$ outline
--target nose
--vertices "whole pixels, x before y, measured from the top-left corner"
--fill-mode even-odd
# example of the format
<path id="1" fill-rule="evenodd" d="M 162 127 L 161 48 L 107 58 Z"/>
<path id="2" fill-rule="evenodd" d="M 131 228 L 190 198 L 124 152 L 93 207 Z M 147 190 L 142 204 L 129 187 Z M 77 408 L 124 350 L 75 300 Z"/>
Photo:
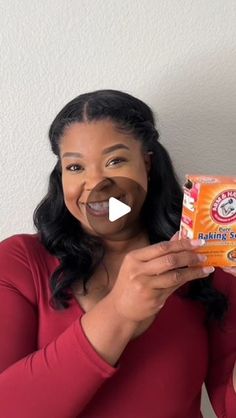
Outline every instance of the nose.
<path id="1" fill-rule="evenodd" d="M 110 181 L 108 177 L 104 175 L 103 171 L 98 169 L 91 170 L 93 171 L 88 172 L 85 178 L 84 185 L 85 190 L 89 192 L 93 190 L 96 187 L 101 184 L 101 189 L 105 187 L 106 185 L 110 184 Z M 100 190 L 100 185 L 99 188 Z"/>

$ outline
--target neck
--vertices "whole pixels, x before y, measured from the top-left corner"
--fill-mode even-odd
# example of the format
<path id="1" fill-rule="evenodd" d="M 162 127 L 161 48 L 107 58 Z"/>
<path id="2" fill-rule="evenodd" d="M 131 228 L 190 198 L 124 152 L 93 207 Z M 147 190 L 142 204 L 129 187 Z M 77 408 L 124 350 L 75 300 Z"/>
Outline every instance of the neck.
<path id="1" fill-rule="evenodd" d="M 106 250 L 106 254 L 110 257 L 110 256 L 119 257 L 125 256 L 129 251 L 136 249 L 141 248 L 145 246 L 150 245 L 150 243 L 147 232 L 142 230 L 141 231 L 139 230 L 122 240 L 107 240 L 109 239 L 104 240 Z"/>

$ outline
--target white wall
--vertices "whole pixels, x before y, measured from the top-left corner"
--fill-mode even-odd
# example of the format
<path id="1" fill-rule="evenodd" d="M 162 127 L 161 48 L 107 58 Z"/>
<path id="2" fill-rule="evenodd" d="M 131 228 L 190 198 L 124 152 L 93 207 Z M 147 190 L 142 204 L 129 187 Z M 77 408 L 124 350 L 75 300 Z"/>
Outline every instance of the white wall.
<path id="1" fill-rule="evenodd" d="M 2 83 L 0 98 L 1 113 L 0 180 L 1 200 L 0 239 L 21 232 L 33 233 L 32 212 L 46 192 L 49 174 L 56 160 L 50 150 L 47 135 L 49 125 L 56 114 L 65 103 L 80 93 L 102 88 L 121 89 L 139 97 L 151 105 L 157 115 L 162 141 L 171 154 L 181 181 L 187 172 L 235 174 L 236 136 L 236 85 L 235 81 L 236 67 L 236 4 L 234 0 L 119 0 L 56 0 L 39 1 L 33 0 L 9 0 L 0 2 L 1 52 L 0 79 Z M 205 405 L 205 418 L 214 417 Z"/>

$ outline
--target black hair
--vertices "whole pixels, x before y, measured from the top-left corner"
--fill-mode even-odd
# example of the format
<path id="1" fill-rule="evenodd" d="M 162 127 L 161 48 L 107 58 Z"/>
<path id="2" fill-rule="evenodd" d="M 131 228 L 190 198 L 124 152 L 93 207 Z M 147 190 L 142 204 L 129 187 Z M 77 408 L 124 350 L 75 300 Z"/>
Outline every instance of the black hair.
<path id="1" fill-rule="evenodd" d="M 80 223 L 68 210 L 64 202 L 62 186 L 62 170 L 60 156 L 60 141 L 66 128 L 77 122 L 88 122 L 103 120 L 109 120 L 125 133 L 130 134 L 141 143 L 144 151 L 151 152 L 152 165 L 149 174 L 150 178 L 146 198 L 141 211 L 141 217 L 149 237 L 151 244 L 170 239 L 175 232 L 179 230 L 183 198 L 183 194 L 169 154 L 159 140 L 159 134 L 156 128 L 153 112 L 147 104 L 127 93 L 114 90 L 99 90 L 93 92 L 82 94 L 66 104 L 53 121 L 49 130 L 49 138 L 52 151 L 58 158 L 54 168 L 50 175 L 49 180 L 48 192 L 36 208 L 33 215 L 34 224 L 38 232 L 40 240 L 47 250 L 60 260 L 60 265 L 53 273 L 50 281 L 51 295 L 50 304 L 55 309 L 65 309 L 69 307 L 69 301 L 73 297 L 72 286 L 80 281 L 83 285 L 84 294 L 88 294 L 86 284 L 102 261 L 105 253 L 103 242 L 101 238 L 89 234 L 83 230 Z M 188 292 L 182 296 L 201 302 L 205 305 L 207 314 L 207 321 L 214 320 L 222 321 L 228 308 L 228 301 L 226 296 L 213 287 L 213 273 L 207 278 L 201 279 L 188 283 Z"/>

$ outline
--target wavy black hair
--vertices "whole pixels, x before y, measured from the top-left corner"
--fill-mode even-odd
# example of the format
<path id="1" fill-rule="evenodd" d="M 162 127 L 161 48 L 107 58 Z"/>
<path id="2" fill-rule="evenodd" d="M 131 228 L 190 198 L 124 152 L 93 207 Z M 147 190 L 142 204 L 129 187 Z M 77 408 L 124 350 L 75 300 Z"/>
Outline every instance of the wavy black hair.
<path id="1" fill-rule="evenodd" d="M 33 215 L 33 220 L 41 242 L 49 252 L 60 260 L 60 264 L 53 274 L 50 280 L 50 286 L 52 293 L 50 304 L 55 309 L 65 309 L 69 307 L 68 301 L 73 297 L 72 286 L 82 280 L 84 294 L 88 293 L 86 284 L 98 266 L 102 262 L 105 252 L 102 238 L 91 235 L 83 230 L 80 223 L 68 210 L 64 202 L 62 186 L 62 170 L 60 156 L 60 141 L 66 128 L 74 123 L 107 120 L 112 121 L 118 129 L 133 136 L 136 140 L 140 141 L 144 152 L 151 152 L 152 163 L 149 174 L 150 178 L 147 194 L 140 216 L 148 235 L 151 244 L 170 239 L 175 232 L 179 230 L 183 197 L 180 185 L 168 152 L 159 141 L 159 134 L 156 128 L 153 112 L 147 104 L 127 93 L 114 90 L 100 90 L 82 94 L 69 102 L 58 114 L 52 123 L 49 130 L 49 137 L 52 151 L 59 158 L 49 178 L 48 192 L 36 208 Z M 188 291 L 182 294 L 183 297 L 202 302 L 206 308 L 206 321 L 215 320 L 222 321 L 228 308 L 228 301 L 226 296 L 214 288 L 212 281 L 214 272 L 207 278 L 201 279 L 188 283 Z"/>

